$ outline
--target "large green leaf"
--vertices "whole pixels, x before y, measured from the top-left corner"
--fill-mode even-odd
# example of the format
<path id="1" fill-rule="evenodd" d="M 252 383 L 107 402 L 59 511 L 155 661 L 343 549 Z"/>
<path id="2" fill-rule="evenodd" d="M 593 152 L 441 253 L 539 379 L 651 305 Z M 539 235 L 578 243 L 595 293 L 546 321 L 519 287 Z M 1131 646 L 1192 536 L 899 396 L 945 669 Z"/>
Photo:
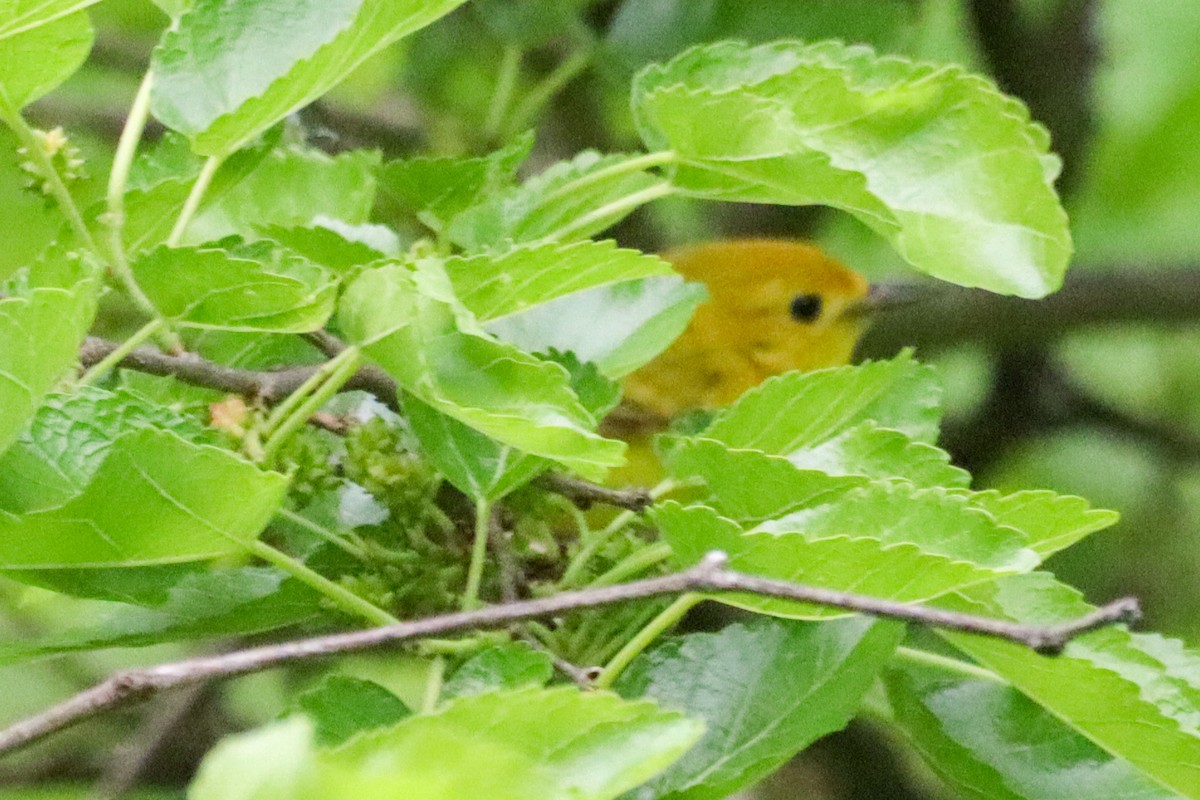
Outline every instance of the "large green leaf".
<path id="1" fill-rule="evenodd" d="M 1134 634 L 1119 628 L 1107 628 L 1072 641 L 1060 657 L 1040 656 L 1024 647 L 987 638 L 946 632 L 942 635 L 977 661 L 992 670 L 1067 725 L 1113 755 L 1128 761 L 1149 778 L 1187 798 L 1200 798 L 1200 654 L 1184 648 L 1180 642 L 1152 634 Z M 1093 610 L 1075 591 L 1042 572 L 980 585 L 940 599 L 938 604 L 952 609 L 1035 624 L 1058 624 Z"/>
<path id="2" fill-rule="evenodd" d="M 864 495 L 860 503 L 834 502 L 817 508 L 810 525 L 804 511 L 748 529 L 706 506 L 685 507 L 673 501 L 654 507 L 651 517 L 674 552 L 675 563 L 681 567 L 697 564 L 707 553 L 717 549 L 729 555 L 731 568 L 752 574 L 906 602 L 922 602 L 960 588 L 1031 568 L 1036 562 L 1015 531 L 997 526 L 987 516 L 964 505 L 945 502 L 945 496 L 922 497 L 898 486 L 894 494 Z M 811 619 L 843 615 L 848 612 L 793 602 L 725 592 L 713 597 L 723 603 L 774 616 Z"/>
<path id="3" fill-rule="evenodd" d="M 507 251 L 451 258 L 445 261 L 446 271 L 463 303 L 483 322 L 509 316 L 569 294 L 601 286 L 648 277 L 672 274 L 669 264 L 655 256 L 628 249 L 619 249 L 613 241 L 599 242 L 589 240 L 570 244 L 547 243 L 516 247 Z"/>
<path id="4" fill-rule="evenodd" d="M 337 280 L 328 270 L 293 252 L 266 242 L 235 245 L 229 249 L 159 247 L 135 261 L 132 268 L 138 284 L 160 312 L 177 323 L 186 326 L 245 331 L 307 332 L 321 328 L 333 313 Z"/>
<path id="5" fill-rule="evenodd" d="M 906 353 L 891 360 L 803 373 L 790 373 L 770 379 L 741 397 L 736 404 L 725 411 L 703 432 L 705 437 L 718 440 L 734 448 L 756 449 L 785 456 L 802 449 L 814 447 L 867 421 L 881 427 L 898 430 L 918 441 L 931 442 L 936 436 L 941 413 L 939 405 L 941 388 L 933 368 L 917 363 Z"/>
<path id="6" fill-rule="evenodd" d="M 458 304 L 448 280 L 436 262 L 425 262 L 414 271 L 398 263 L 368 271 L 352 283 L 343 295 L 339 312 L 340 324 L 347 336 L 394 377 L 402 388 L 422 401 L 494 439 L 528 453 L 554 459 L 585 475 L 598 477 L 619 461 L 625 445 L 594 434 L 595 420 L 571 390 L 568 371 L 556 364 L 541 360 L 485 335 L 468 310 Z"/>
<path id="7" fill-rule="evenodd" d="M 279 505 L 287 482 L 283 475 L 264 472 L 230 452 L 205 443 L 209 437 L 173 411 L 148 405 L 131 394 L 89 389 L 77 394 L 59 396 L 41 408 L 25 435 L 0 462 L 6 476 L 0 484 L 0 565 L 8 569 L 45 569 L 79 567 L 118 567 L 193 561 L 239 552 L 259 534 Z M 221 487 L 236 487 L 236 492 L 228 495 Z"/>
<path id="8" fill-rule="evenodd" d="M 516 314 L 488 323 L 487 329 L 501 339 L 531 352 L 542 352 L 552 349 L 573 353 L 581 360 L 595 363 L 607 377 L 619 378 L 648 363 L 684 331 L 695 309 L 707 296 L 702 284 L 686 282 L 676 276 L 669 276 L 630 281 L 598 287 L 558 298 Z"/>
<path id="9" fill-rule="evenodd" d="M 287 227 L 319 225 L 334 227 L 340 224 L 360 225 L 369 221 L 376 191 L 374 172 L 379 163 L 379 153 L 371 151 L 350 151 L 333 157 L 314 149 L 291 146 L 273 149 L 254 160 L 253 167 L 218 193 L 205 195 L 208 200 L 189 226 L 184 244 L 196 244 L 236 234 L 248 239 L 258 237 L 262 228 L 271 225 Z M 241 152 L 230 161 L 243 160 Z"/>
<path id="10" fill-rule="evenodd" d="M 452 10 L 464 0 L 302 0 L 255 0 L 246 3 L 229 0 L 199 0 L 164 37 L 151 62 L 156 76 L 153 113 L 170 127 L 186 134 L 199 154 L 226 156 L 284 117 L 324 94 L 373 54 Z"/>
<path id="11" fill-rule="evenodd" d="M 581 239 L 594 235 L 616 223 L 639 205 L 667 191 L 667 183 L 661 178 L 637 168 L 639 156 L 606 155 L 585 150 L 570 160 L 555 164 L 519 186 L 487 196 L 455 217 L 449 228 L 450 239 L 469 250 L 493 247 L 506 240 L 525 242 L 543 239 Z"/>
<path id="12" fill-rule="evenodd" d="M 4 0 L 0 5 L 0 111 L 12 113 L 56 88 L 82 65 L 91 49 L 94 33 L 88 14 L 83 9 L 99 0 Z"/>
<path id="13" fill-rule="evenodd" d="M 695 742 L 702 732 L 701 724 L 647 702 L 629 702 L 607 693 L 582 693 L 571 688 L 487 693 L 461 698 L 432 714 L 412 716 L 391 727 L 372 729 L 333 749 L 315 747 L 312 724 L 301 716 L 226 740 L 207 756 L 188 795 L 191 800 L 345 800 L 367 797 L 403 797 L 407 800 L 456 800 L 481 796 L 494 800 L 600 800 L 617 797 L 663 770 Z M 266 758 L 270 765 L 255 764 Z"/>
<path id="14" fill-rule="evenodd" d="M 931 767 L 964 797 L 973 800 L 1061 800 L 1065 798 L 1120 798 L 1124 800 L 1167 800 L 1178 797 L 1139 774 L 1129 763 L 1111 756 L 1011 687 L 998 682 L 952 677 L 899 660 L 885 675 L 894 720 Z"/>
<path id="15" fill-rule="evenodd" d="M 616 688 L 623 696 L 648 698 L 707 722 L 705 737 L 664 774 L 630 796 L 638 799 L 713 800 L 726 797 L 769 774 L 817 738 L 843 727 L 857 710 L 862 697 L 903 636 L 902 626 L 858 618 L 827 623 L 800 623 L 766 618 L 729 626 L 716 633 L 694 634 L 670 638 L 635 660 L 623 674 Z"/>
<path id="16" fill-rule="evenodd" d="M 121 597 L 119 575 L 125 572 L 139 572 L 138 568 L 118 570 L 64 570 L 24 574 L 8 572 L 7 576 L 76 595 L 80 584 L 89 580 L 88 572 L 101 574 L 110 600 L 121 598 L 124 602 L 107 604 L 95 614 L 81 612 L 77 621 L 65 629 L 0 642 L 0 663 L 77 651 L 119 647 L 139 647 L 184 640 L 247 635 L 294 626 L 336 619 L 322 606 L 322 598 L 314 590 L 274 569 L 249 567 L 230 569 L 181 571 L 176 568 L 162 567 L 139 571 L 165 573 L 159 586 L 162 597 L 147 597 L 142 593 Z M 63 580 L 55 583 L 43 579 L 63 572 Z"/>
<path id="17" fill-rule="evenodd" d="M 0 39 L 5 39 L 32 30 L 73 14 L 101 1 L 99 0 L 3 0 L 0 4 Z"/>
<path id="18" fill-rule="evenodd" d="M 517 169 L 528 156 L 534 142 L 532 134 L 526 134 L 515 139 L 505 147 L 481 157 L 465 158 L 442 157 L 416 158 L 387 162 L 379 172 L 380 188 L 417 216 L 425 224 L 439 232 L 459 213 L 491 193 L 506 189 L 511 185 Z"/>
<path id="19" fill-rule="evenodd" d="M 117 438 L 83 490 L 59 506 L 18 516 L 5 512 L 0 518 L 0 568 L 35 569 L 100 566 L 128 566 L 202 560 L 241 552 L 257 537 L 281 503 L 288 480 L 278 473 L 266 473 L 232 453 L 212 446 L 193 444 L 168 431 L 144 429 Z M 220 487 L 237 487 L 228 495 Z"/>
<path id="20" fill-rule="evenodd" d="M 689 50 L 665 65 L 646 68 L 635 81 L 633 103 L 640 131 L 651 150 L 671 150 L 678 156 L 671 180 L 676 187 L 701 198 L 800 205 L 825 204 L 849 211 L 890 241 L 900 255 L 921 271 L 956 283 L 1037 298 L 1059 287 L 1071 250 L 1066 218 L 1051 183 L 1058 169 L 1045 129 L 1030 122 L 1024 105 L 1000 93 L 990 82 L 957 68 L 913 63 L 897 57 L 878 57 L 869 49 L 826 42 L 809 45 L 787 41 L 755 47 L 724 42 Z"/>
<path id="21" fill-rule="evenodd" d="M 0 452 L 13 443 L 49 390 L 77 360 L 78 349 L 92 321 L 96 305 L 96 283 L 79 263 L 67 263 L 66 255 L 53 250 L 43 262 L 17 275 L 0 293 L 0 382 Z"/>
<path id="22" fill-rule="evenodd" d="M 83 387 L 74 393 L 49 394 L 38 409 L 30 425 L 0 459 L 0 510 L 16 514 L 25 514 L 53 508 L 66 502 L 85 487 L 103 462 L 114 441 L 125 433 L 143 429 L 167 429 L 196 443 L 217 443 L 215 432 L 202 426 L 198 421 L 128 391 L 111 392 L 93 387 Z"/>

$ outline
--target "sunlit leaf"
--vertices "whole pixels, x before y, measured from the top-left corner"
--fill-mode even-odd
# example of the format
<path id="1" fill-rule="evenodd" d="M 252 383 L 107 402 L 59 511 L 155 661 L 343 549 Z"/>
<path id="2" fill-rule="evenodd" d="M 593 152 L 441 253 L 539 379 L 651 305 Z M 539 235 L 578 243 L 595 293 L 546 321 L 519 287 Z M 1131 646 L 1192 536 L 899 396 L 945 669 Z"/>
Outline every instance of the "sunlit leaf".
<path id="1" fill-rule="evenodd" d="M 77 359 L 78 349 L 92 321 L 96 305 L 96 286 L 88 268 L 77 262 L 70 262 L 61 252 L 53 251 L 40 264 L 14 277 L 2 291 L 0 304 L 0 453 L 14 442 L 46 394 Z"/>
<path id="2" fill-rule="evenodd" d="M 641 133 L 651 150 L 672 150 L 677 156 L 671 183 L 692 195 L 713 199 L 797 205 L 824 204 L 847 210 L 887 239 L 902 256 L 920 271 L 960 284 L 1029 297 L 1042 297 L 1060 285 L 1071 250 L 1065 215 L 1051 184 L 1058 170 L 1045 129 L 1029 122 L 1027 109 L 983 79 L 957 68 L 913 63 L 897 57 L 878 57 L 869 49 L 826 42 L 809 45 L 786 41 L 755 47 L 729 42 L 693 48 L 666 64 L 645 69 L 634 82 L 634 107 Z"/>
<path id="3" fill-rule="evenodd" d="M 394 377 L 402 388 L 422 401 L 502 443 L 561 462 L 584 475 L 598 476 L 620 460 L 624 445 L 594 434 L 595 421 L 570 388 L 568 371 L 558 365 L 534 357 L 485 335 L 467 310 L 458 305 L 448 281 L 432 263 L 414 272 L 398 264 L 367 271 L 350 285 L 340 302 L 339 321 L 347 336 Z"/>
<path id="4" fill-rule="evenodd" d="M 486 693 L 457 699 L 434 713 L 409 717 L 393 726 L 371 730 L 332 750 L 315 746 L 312 723 L 300 717 L 225 740 L 205 760 L 189 793 L 190 800 L 318 800 L 389 796 L 425 800 L 458 800 L 469 797 L 486 797 L 490 800 L 606 800 L 617 797 L 663 770 L 695 742 L 702 732 L 701 724 L 647 702 L 629 702 L 607 693 L 582 693 L 574 689 L 561 688 Z M 253 769 L 254 760 L 270 759 L 268 768 Z"/>
<path id="5" fill-rule="evenodd" d="M 88 14 L 83 9 L 99 0 L 5 0 L 0 6 L 0 108 L 5 114 L 14 112 L 51 91 L 64 81 L 82 65 L 91 49 L 94 33 Z"/>
<path id="6" fill-rule="evenodd" d="M 226 156 L 293 111 L 321 96 L 376 52 L 454 9 L 463 0 L 302 0 L 259 0 L 233 3 L 226 0 L 199 0 L 179 18 L 177 26 L 165 35 L 151 62 L 156 76 L 153 113 L 168 126 L 189 136 L 198 154 Z"/>
<path id="7" fill-rule="evenodd" d="M 655 256 L 617 247 L 613 241 L 596 242 L 590 240 L 571 244 L 548 243 L 517 247 L 506 251 L 446 259 L 445 268 L 461 301 L 483 322 L 509 316 L 569 294 L 601 286 L 643 278 L 673 274 L 668 263 Z"/>
<path id="8" fill-rule="evenodd" d="M 811 525 L 804 517 L 805 511 L 749 529 L 707 507 L 668 502 L 654 508 L 651 517 L 674 552 L 675 563 L 680 567 L 693 565 L 714 549 L 728 553 L 732 569 L 779 579 L 907 602 L 925 601 L 959 588 L 1031 568 L 1036 562 L 1015 532 L 1001 528 L 981 513 L 965 507 L 928 500 L 896 512 L 896 506 L 905 506 L 901 495 L 863 496 L 864 503 L 834 502 L 818 508 Z M 809 619 L 845 615 L 843 611 L 748 595 L 722 593 L 712 599 L 773 616 Z"/>
<path id="9" fill-rule="evenodd" d="M 450 239 L 470 251 L 496 245 L 506 240 L 526 242 L 547 238 L 571 240 L 589 237 L 613 225 L 637 207 L 640 202 L 626 203 L 629 198 L 645 197 L 647 202 L 668 185 L 663 179 L 636 168 L 638 156 L 605 155 L 586 150 L 569 161 L 559 162 L 519 186 L 493 194 L 455 217 L 449 229 Z"/>
<path id="10" fill-rule="evenodd" d="M 131 267 L 137 282 L 158 310 L 170 319 L 184 325 L 246 331 L 305 332 L 321 328 L 333 312 L 337 280 L 328 270 L 295 253 L 266 242 L 235 245 L 229 249 L 159 247 L 136 261 Z"/>

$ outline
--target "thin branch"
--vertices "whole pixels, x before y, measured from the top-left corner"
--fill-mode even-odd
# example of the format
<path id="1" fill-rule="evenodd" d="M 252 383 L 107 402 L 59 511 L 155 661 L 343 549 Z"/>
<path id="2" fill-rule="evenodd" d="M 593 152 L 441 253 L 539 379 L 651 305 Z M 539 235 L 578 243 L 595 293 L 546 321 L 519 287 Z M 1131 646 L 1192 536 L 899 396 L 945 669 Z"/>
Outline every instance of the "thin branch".
<path id="1" fill-rule="evenodd" d="M 495 628 L 526 620 L 551 617 L 573 610 L 598 607 L 637 599 L 694 592 L 742 592 L 821 605 L 1011 641 L 1048 655 L 1060 652 L 1069 640 L 1083 633 L 1118 622 L 1133 622 L 1140 614 L 1136 600 L 1125 597 L 1068 623 L 1042 627 L 925 607 L 739 573 L 728 569 L 726 554 L 714 551 L 689 570 L 631 583 L 561 593 L 557 595 L 416 620 L 365 630 L 315 637 L 122 672 L 41 713 L 0 730 L 0 753 L 12 751 L 97 715 L 150 697 L 162 691 L 215 679 L 239 676 L 288 664 L 366 650 L 454 632 Z"/>
<path id="2" fill-rule="evenodd" d="M 247 370 L 225 366 L 190 353 L 171 355 L 151 347 L 139 347 L 123 358 L 116 366 L 149 374 L 175 378 L 185 383 L 258 399 L 268 404 L 280 402 L 312 377 L 321 365 L 291 367 L 275 370 Z M 359 369 L 345 385 L 346 389 L 358 389 L 370 392 L 394 410 L 399 407 L 396 383 L 379 368 L 367 366 Z M 86 368 L 99 362 L 119 347 L 117 343 L 95 337 L 88 337 L 80 349 L 81 364 Z"/>
<path id="3" fill-rule="evenodd" d="M 907 345 L 926 353 L 973 342 L 994 350 L 1021 348 L 1055 341 L 1068 333 L 1090 327 L 1140 323 L 1163 325 L 1194 325 L 1200 321 L 1200 270 L 1186 264 L 1159 267 L 1130 264 L 1103 269 L 1099 267 L 1077 267 L 1069 273 L 1062 289 L 1042 300 L 1028 300 L 942 284 L 929 285 L 927 297 L 879 313 L 858 351 L 863 357 L 888 357 Z"/>
<path id="4" fill-rule="evenodd" d="M 640 488 L 613 489 L 559 473 L 544 473 L 533 482 L 542 489 L 561 495 L 583 509 L 587 509 L 597 502 L 621 508 L 638 513 L 643 511 L 653 503 L 653 498 L 649 490 Z"/>

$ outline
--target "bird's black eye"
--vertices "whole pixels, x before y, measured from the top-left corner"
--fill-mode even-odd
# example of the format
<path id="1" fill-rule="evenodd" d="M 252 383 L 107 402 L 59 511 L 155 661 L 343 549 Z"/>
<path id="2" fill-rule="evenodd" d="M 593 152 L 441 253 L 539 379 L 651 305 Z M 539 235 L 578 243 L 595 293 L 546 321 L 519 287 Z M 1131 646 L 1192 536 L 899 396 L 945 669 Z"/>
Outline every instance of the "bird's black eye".
<path id="1" fill-rule="evenodd" d="M 792 301 L 790 307 L 790 313 L 793 319 L 802 322 L 812 322 L 818 318 L 822 310 L 823 305 L 821 296 L 816 294 L 803 294 L 795 297 Z"/>

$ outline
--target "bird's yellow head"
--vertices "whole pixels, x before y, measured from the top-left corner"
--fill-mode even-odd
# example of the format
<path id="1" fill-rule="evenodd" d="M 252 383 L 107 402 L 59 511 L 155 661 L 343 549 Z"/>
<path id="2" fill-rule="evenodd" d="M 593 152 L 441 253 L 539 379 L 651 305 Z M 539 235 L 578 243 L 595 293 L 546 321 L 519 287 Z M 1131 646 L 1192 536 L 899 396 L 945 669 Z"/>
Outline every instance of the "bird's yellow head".
<path id="1" fill-rule="evenodd" d="M 664 256 L 685 278 L 705 283 L 710 298 L 699 306 L 687 330 L 657 358 L 625 379 L 625 397 L 648 412 L 668 418 L 690 409 L 724 406 L 769 376 L 792 370 L 809 370 L 847 363 L 866 325 L 867 280 L 813 246 L 793 241 L 760 239 L 708 243 L 672 251 Z"/>

